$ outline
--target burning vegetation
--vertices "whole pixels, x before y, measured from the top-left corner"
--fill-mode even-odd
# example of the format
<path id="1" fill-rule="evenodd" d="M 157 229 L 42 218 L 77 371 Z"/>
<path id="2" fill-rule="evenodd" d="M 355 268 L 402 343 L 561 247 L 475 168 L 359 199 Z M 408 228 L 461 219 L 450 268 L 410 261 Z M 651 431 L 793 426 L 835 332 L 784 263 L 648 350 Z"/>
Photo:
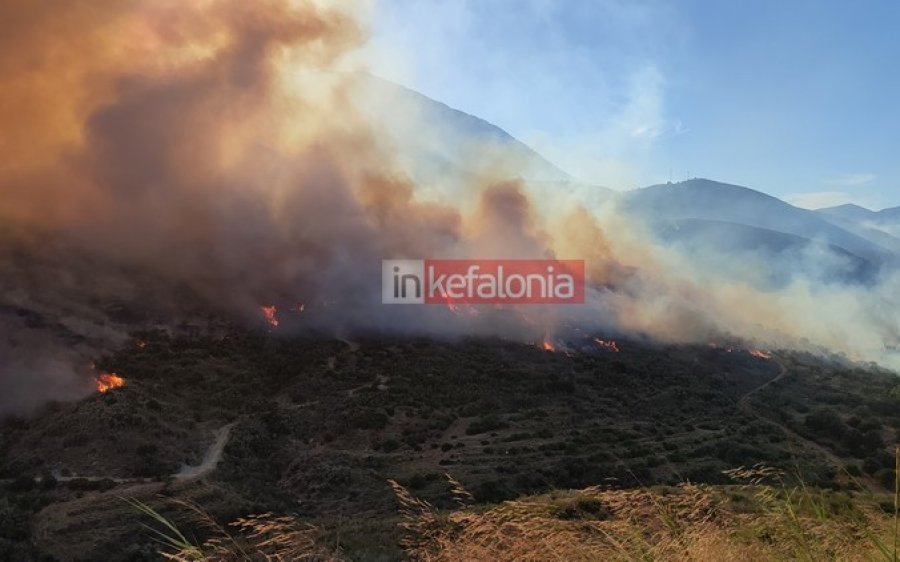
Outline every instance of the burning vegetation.
<path id="1" fill-rule="evenodd" d="M 595 338 L 594 342 L 603 349 L 608 351 L 617 353 L 620 351 L 616 342 L 612 340 L 604 340 L 599 338 Z"/>
<path id="2" fill-rule="evenodd" d="M 277 328 L 279 324 L 277 316 L 277 310 L 276 306 L 272 305 L 267 305 L 259 307 L 262 313 L 266 322 L 271 329 Z"/>
<path id="3" fill-rule="evenodd" d="M 95 379 L 95 385 L 98 392 L 105 393 L 115 388 L 123 387 L 126 381 L 118 375 L 114 373 L 100 372 Z"/>

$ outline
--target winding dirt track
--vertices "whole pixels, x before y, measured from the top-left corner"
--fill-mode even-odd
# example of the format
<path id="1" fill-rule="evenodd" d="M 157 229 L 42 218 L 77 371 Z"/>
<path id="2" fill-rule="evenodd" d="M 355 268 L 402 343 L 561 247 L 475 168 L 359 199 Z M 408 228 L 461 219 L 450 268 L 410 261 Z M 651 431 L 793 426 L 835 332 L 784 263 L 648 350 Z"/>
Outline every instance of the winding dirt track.
<path id="1" fill-rule="evenodd" d="M 752 395 L 763 390 L 769 386 L 784 378 L 787 374 L 787 369 L 785 365 L 776 359 L 771 359 L 776 362 L 780 369 L 779 373 L 775 377 L 741 396 L 737 402 L 739 406 L 746 407 L 749 399 Z"/>
<path id="2" fill-rule="evenodd" d="M 179 481 L 188 481 L 202 477 L 214 470 L 221 459 L 225 447 L 229 440 L 231 431 L 236 421 L 216 429 L 214 442 L 206 451 L 200 464 L 195 466 L 184 465 L 175 473 L 169 476 Z M 95 475 L 72 475 L 68 476 L 54 475 L 54 479 L 59 482 L 67 482 L 76 480 L 97 481 L 110 481 L 120 484 L 142 484 L 156 482 L 155 478 L 129 478 Z M 42 477 L 35 477 L 34 481 L 38 483 L 42 482 Z M 0 483 L 7 483 L 13 480 L 3 479 Z"/>
<path id="3" fill-rule="evenodd" d="M 224 449 L 228 442 L 234 423 L 230 423 L 220 428 L 216 432 L 216 437 L 214 442 L 206 452 L 201 463 L 195 466 L 184 466 L 176 473 L 171 476 L 177 480 L 187 480 L 199 478 L 212 471 L 217 465 L 221 459 Z"/>
<path id="4" fill-rule="evenodd" d="M 844 462 L 831 451 L 814 441 L 808 439 L 797 433 L 787 426 L 775 420 L 773 420 L 757 412 L 749 402 L 749 398 L 753 395 L 761 391 L 785 377 L 788 373 L 786 366 L 780 361 L 774 357 L 771 359 L 776 362 L 780 368 L 780 372 L 772 379 L 746 393 L 738 400 L 737 405 L 748 413 L 763 421 L 779 428 L 787 434 L 808 447 L 818 452 L 840 471 L 844 467 Z"/>

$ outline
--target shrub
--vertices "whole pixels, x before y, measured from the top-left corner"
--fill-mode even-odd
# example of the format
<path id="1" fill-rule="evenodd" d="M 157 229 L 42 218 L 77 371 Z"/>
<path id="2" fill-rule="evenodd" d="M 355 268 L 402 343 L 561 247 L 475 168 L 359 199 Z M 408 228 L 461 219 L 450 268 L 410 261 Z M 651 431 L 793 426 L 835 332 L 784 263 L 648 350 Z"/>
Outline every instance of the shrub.
<path id="1" fill-rule="evenodd" d="M 389 419 L 384 413 L 374 410 L 365 410 L 354 415 L 351 420 L 352 426 L 359 429 L 372 430 L 380 430 L 386 428 Z"/>
<path id="2" fill-rule="evenodd" d="M 394 439 L 387 439 L 387 440 L 377 443 L 375 447 L 376 449 L 386 453 L 392 452 L 396 450 L 400 447 L 400 443 Z"/>
<path id="3" fill-rule="evenodd" d="M 881 485 L 890 490 L 894 490 L 895 486 L 895 469 L 885 468 L 876 472 L 874 476 L 877 478 Z"/>
<path id="4" fill-rule="evenodd" d="M 841 418 L 833 411 L 827 408 L 823 408 L 807 416 L 804 423 L 810 429 L 817 433 L 825 435 L 834 438 L 840 438 L 845 434 L 848 428 Z"/>
<path id="5" fill-rule="evenodd" d="M 0 497 L 0 537 L 9 539 L 18 540 L 25 539 L 28 535 L 28 514 L 9 502 L 8 499 Z"/>
<path id="6" fill-rule="evenodd" d="M 472 421 L 466 431 L 466 435 L 474 435 L 493 431 L 504 428 L 506 425 L 498 416 L 491 414 Z"/>

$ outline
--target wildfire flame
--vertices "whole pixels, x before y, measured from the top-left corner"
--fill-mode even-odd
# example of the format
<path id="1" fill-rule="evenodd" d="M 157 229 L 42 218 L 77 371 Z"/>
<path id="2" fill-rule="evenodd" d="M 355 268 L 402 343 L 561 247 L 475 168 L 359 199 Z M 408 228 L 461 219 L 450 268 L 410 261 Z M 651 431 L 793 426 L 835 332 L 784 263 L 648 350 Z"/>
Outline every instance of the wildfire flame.
<path id="1" fill-rule="evenodd" d="M 544 340 L 542 344 L 542 349 L 546 351 L 554 352 L 556 349 L 554 345 L 549 341 L 548 340 Z"/>
<path id="2" fill-rule="evenodd" d="M 618 347 L 616 342 L 612 340 L 604 340 L 599 338 L 595 338 L 594 341 L 602 348 L 609 351 L 618 353 L 620 351 Z"/>
<path id="3" fill-rule="evenodd" d="M 478 316 L 480 311 L 470 304 L 457 304 L 448 299 L 444 302 L 448 310 L 457 316 L 461 316 L 465 315 L 470 316 Z"/>
<path id="4" fill-rule="evenodd" d="M 755 349 L 751 349 L 747 351 L 752 356 L 767 360 L 771 359 L 772 355 L 771 353 L 764 351 Z"/>
<path id="5" fill-rule="evenodd" d="M 279 324 L 277 317 L 277 309 L 275 305 L 266 305 L 260 307 L 260 310 L 264 316 L 265 320 L 271 329 L 276 328 Z"/>
<path id="6" fill-rule="evenodd" d="M 101 372 L 97 375 L 95 383 L 97 391 L 101 393 L 105 393 L 112 389 L 124 386 L 126 380 L 114 373 Z"/>

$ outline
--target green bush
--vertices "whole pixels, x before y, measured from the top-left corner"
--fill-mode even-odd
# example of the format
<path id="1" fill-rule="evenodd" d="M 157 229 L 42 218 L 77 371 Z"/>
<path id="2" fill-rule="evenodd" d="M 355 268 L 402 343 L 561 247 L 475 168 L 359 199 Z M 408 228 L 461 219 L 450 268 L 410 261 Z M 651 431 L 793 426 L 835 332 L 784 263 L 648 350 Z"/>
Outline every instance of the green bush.
<path id="1" fill-rule="evenodd" d="M 834 438 L 840 438 L 845 434 L 848 428 L 841 418 L 832 409 L 822 408 L 806 416 L 805 425 L 814 432 Z"/>

